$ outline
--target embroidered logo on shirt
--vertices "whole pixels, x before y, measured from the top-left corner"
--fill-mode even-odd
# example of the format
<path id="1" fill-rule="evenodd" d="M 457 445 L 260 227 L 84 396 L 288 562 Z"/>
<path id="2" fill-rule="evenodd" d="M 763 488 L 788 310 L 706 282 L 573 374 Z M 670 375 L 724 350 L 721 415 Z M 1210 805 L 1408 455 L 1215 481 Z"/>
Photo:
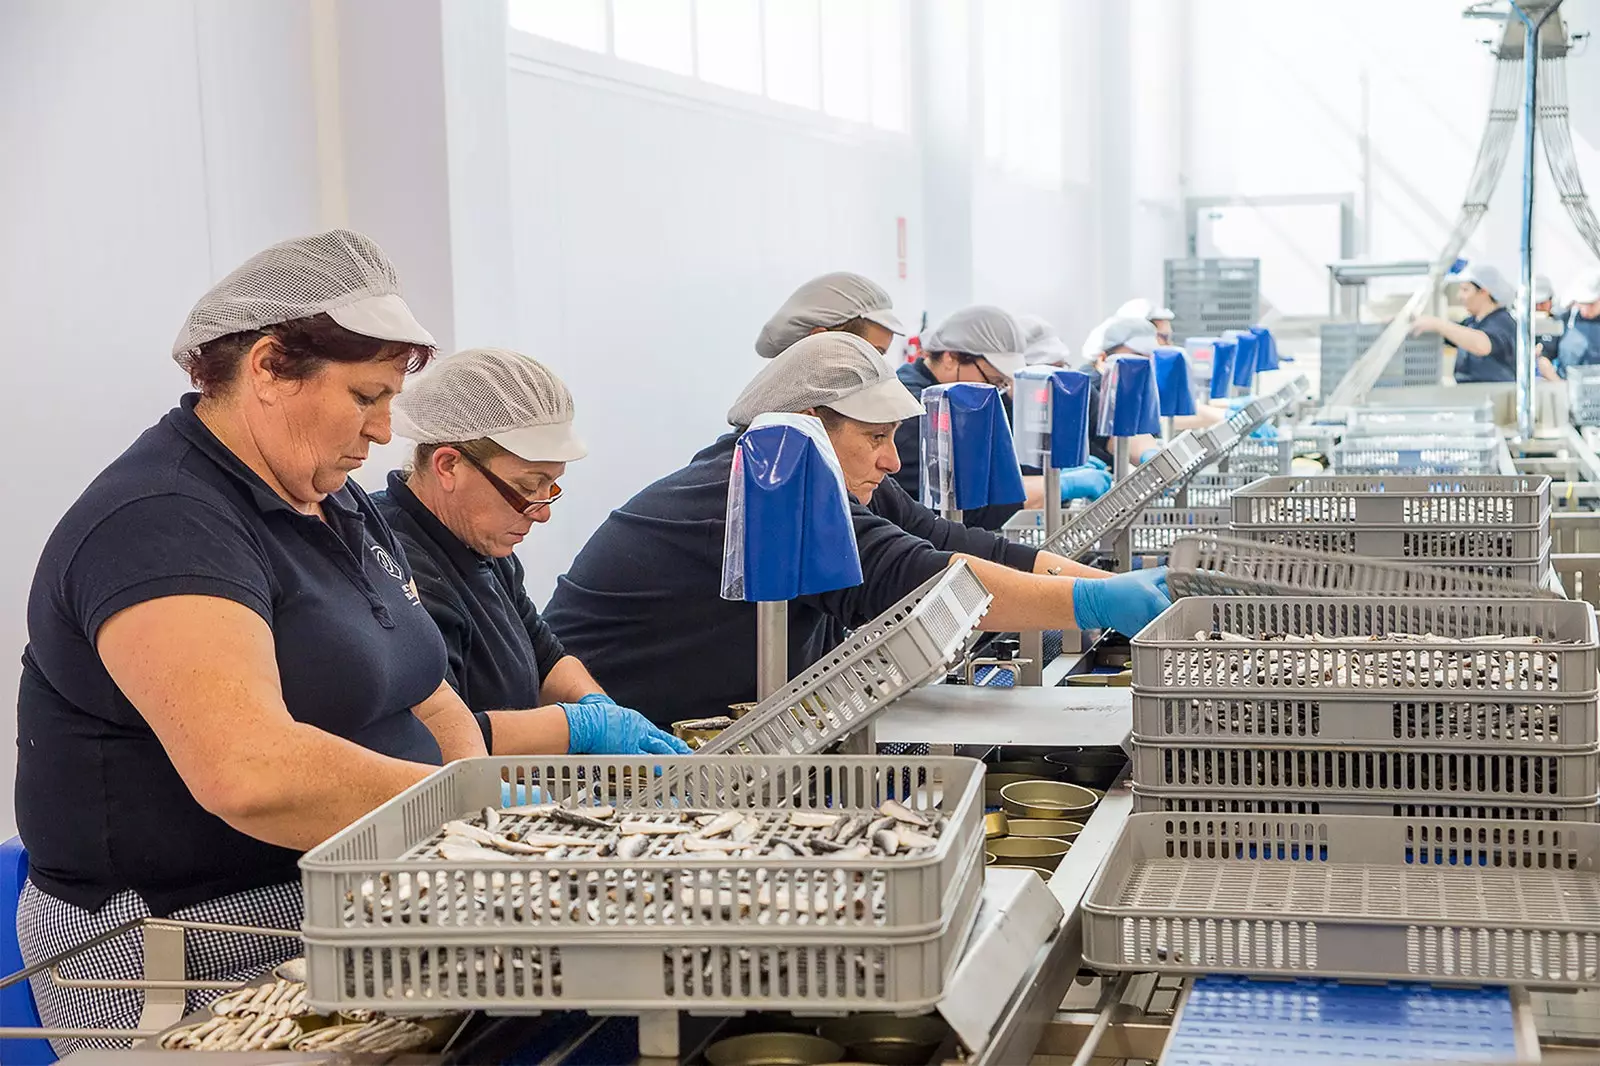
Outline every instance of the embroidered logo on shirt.
<path id="1" fill-rule="evenodd" d="M 370 546 L 377 562 L 386 573 L 396 580 L 402 583 L 403 589 L 406 599 L 414 605 L 421 606 L 420 598 L 416 588 L 415 581 L 407 578 L 402 568 L 394 558 L 381 546 L 375 544 Z"/>

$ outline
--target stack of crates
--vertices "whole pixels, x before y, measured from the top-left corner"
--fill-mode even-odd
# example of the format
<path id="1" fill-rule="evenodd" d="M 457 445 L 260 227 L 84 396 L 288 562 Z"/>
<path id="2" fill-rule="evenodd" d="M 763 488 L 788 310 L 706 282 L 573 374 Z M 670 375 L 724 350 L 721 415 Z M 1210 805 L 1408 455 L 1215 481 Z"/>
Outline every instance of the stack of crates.
<path id="1" fill-rule="evenodd" d="M 1321 325 L 1320 396 L 1329 397 L 1355 362 L 1372 347 L 1385 328 L 1384 323 L 1332 322 Z M 1394 387 L 1433 386 L 1439 384 L 1442 372 L 1442 340 L 1436 333 L 1407 338 L 1375 384 L 1381 388 Z"/>
<path id="2" fill-rule="evenodd" d="M 1555 599 L 1478 598 L 1365 590 L 1357 583 L 1337 596 L 1199 596 L 1182 598 L 1133 640 L 1133 782 L 1138 812 L 1333 814 L 1594 822 L 1600 800 L 1600 648 L 1593 609 L 1586 603 Z M 1263 541 L 1352 556 L 1375 556 L 1521 578 L 1542 564 L 1548 550 L 1549 484 L 1546 478 L 1266 478 L 1233 496 L 1234 532 Z"/>
<path id="3" fill-rule="evenodd" d="M 1352 411 L 1345 436 L 1332 450 L 1333 473 L 1365 475 L 1398 474 L 1472 475 L 1500 473 L 1506 444 L 1494 422 L 1492 409 L 1487 404 L 1476 407 L 1381 407 Z"/>
<path id="4" fill-rule="evenodd" d="M 1165 260 L 1165 305 L 1174 312 L 1173 329 L 1176 337 L 1204 336 L 1215 337 L 1229 329 L 1248 330 L 1259 320 L 1260 259 L 1192 258 Z"/>

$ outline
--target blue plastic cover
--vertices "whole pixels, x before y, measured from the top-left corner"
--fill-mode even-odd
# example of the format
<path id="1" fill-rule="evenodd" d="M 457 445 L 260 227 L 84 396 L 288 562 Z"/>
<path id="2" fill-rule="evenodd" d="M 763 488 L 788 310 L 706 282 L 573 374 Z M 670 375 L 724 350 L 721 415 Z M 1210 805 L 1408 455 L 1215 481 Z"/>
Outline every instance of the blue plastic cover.
<path id="1" fill-rule="evenodd" d="M 1160 415 L 1154 376 L 1154 364 L 1151 358 L 1140 355 L 1121 355 L 1111 360 L 1103 388 L 1097 431 L 1100 437 L 1128 437 L 1141 434 L 1160 435 Z"/>
<path id="2" fill-rule="evenodd" d="M 1190 383 L 1190 369 L 1186 350 L 1179 347 L 1158 347 L 1153 354 L 1159 411 L 1161 417 L 1174 417 L 1192 415 L 1197 412 Z"/>
<path id="3" fill-rule="evenodd" d="M 1087 371 L 1059 369 L 1052 375 L 1051 388 L 1051 465 L 1058 469 L 1068 469 L 1084 465 L 1089 459 L 1089 430 L 1092 377 Z"/>
<path id="4" fill-rule="evenodd" d="M 1210 386 L 1210 398 L 1219 399 L 1227 397 L 1233 378 L 1233 368 L 1238 346 L 1233 340 L 1220 339 L 1213 345 L 1212 372 Z"/>
<path id="5" fill-rule="evenodd" d="M 797 597 L 859 585 L 863 578 L 843 476 L 826 433 L 817 419 L 801 415 L 763 415 L 739 438 L 733 462 L 724 553 L 723 598 L 757 602 L 787 601 Z"/>
<path id="6" fill-rule="evenodd" d="M 1268 370 L 1279 369 L 1280 361 L 1275 339 L 1269 329 L 1260 325 L 1253 327 L 1251 331 L 1257 338 L 1257 350 L 1256 367 L 1257 373 Z"/>
<path id="7" fill-rule="evenodd" d="M 28 874 L 28 856 L 18 836 L 0 843 L 0 967 L 6 973 L 15 973 L 24 967 L 17 932 L 17 914 L 19 898 Z M 0 991 L 0 1026 L 20 1028 L 37 1028 L 41 1024 L 29 981 L 21 981 Z M 42 1066 L 58 1061 L 48 1041 L 40 1039 L 0 1040 L 0 1062 L 8 1066 Z"/>
<path id="8" fill-rule="evenodd" d="M 1046 366 L 1030 366 L 1019 370 L 1013 377 L 1012 429 L 1016 457 L 1023 466 L 1063 469 L 1081 466 L 1088 462 L 1088 447 L 1092 377 L 1087 372 Z"/>
<path id="9" fill-rule="evenodd" d="M 1233 370 L 1233 384 L 1242 388 L 1249 388 L 1254 378 L 1257 368 L 1257 340 L 1252 333 L 1242 333 L 1235 338 L 1237 347 Z"/>
<path id="10" fill-rule="evenodd" d="M 973 510 L 989 506 L 1025 502 L 1026 495 L 1001 394 L 993 385 L 962 382 L 928 387 L 923 393 L 925 416 L 922 423 L 922 503 L 935 510 Z"/>

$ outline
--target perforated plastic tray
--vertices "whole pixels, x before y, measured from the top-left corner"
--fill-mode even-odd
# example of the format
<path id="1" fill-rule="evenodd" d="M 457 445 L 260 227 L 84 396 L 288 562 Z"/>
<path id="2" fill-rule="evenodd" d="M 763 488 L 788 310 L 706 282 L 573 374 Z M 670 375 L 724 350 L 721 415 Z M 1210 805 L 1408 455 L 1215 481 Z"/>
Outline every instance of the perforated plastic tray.
<path id="1" fill-rule="evenodd" d="M 364 1008 L 429 1013 L 442 1009 L 762 1009 L 768 1007 L 915 1009 L 936 1002 L 975 914 L 981 892 L 981 764 L 962 758 L 666 756 L 648 757 L 470 758 L 445 767 L 312 850 L 301 859 L 310 999 L 321 1010 Z M 891 797 L 916 810 L 942 812 L 947 820 L 936 849 L 926 856 L 899 858 L 734 858 L 716 853 L 460 862 L 409 856 L 447 821 L 500 803 L 509 780 L 515 801 L 615 806 L 618 815 L 657 813 L 679 807 L 867 813 Z M 401 901 L 375 913 L 358 904 L 375 890 Z M 817 907 L 814 902 L 863 899 L 867 904 Z M 603 837 L 611 830 L 572 828 L 572 834 Z"/>
<path id="2" fill-rule="evenodd" d="M 1591 823 L 1600 822 L 1600 807 L 1584 801 L 1561 801 L 1485 804 L 1446 799 L 1425 803 L 1319 796 L 1288 792 L 1263 792 L 1246 795 L 1225 795 L 1202 790 L 1146 790 L 1136 782 L 1132 787 L 1134 813 L 1179 813 L 1225 815 L 1270 814 L 1322 814 L 1344 816 L 1415 818 L 1467 818 L 1494 821 L 1565 821 Z"/>
<path id="3" fill-rule="evenodd" d="M 1145 509 L 1128 531 L 1129 550 L 1134 555 L 1165 555 L 1179 537 L 1199 531 L 1226 528 L 1230 512 L 1224 507 L 1195 507 L 1185 508 L 1152 506 Z"/>
<path id="4" fill-rule="evenodd" d="M 1273 815 L 1241 816 L 1145 814 L 1131 816 L 1082 902 L 1084 959 L 1097 969 L 1419 980 L 1443 983 L 1504 983 L 1553 988 L 1577 987 L 1600 981 L 1600 827 L 1578 823 L 1496 822 Z"/>
<path id="5" fill-rule="evenodd" d="M 1500 453 L 1504 445 L 1498 433 L 1482 435 L 1409 435 L 1355 436 L 1348 434 L 1333 448 L 1332 469 L 1337 474 L 1432 474 L 1455 475 L 1493 474 L 1499 472 Z"/>
<path id="6" fill-rule="evenodd" d="M 959 560 L 871 622 L 853 631 L 839 646 L 700 748 L 700 754 L 806 754 L 819 752 L 859 729 L 901 695 L 940 675 L 966 649 L 993 597 L 966 563 Z"/>
<path id="7" fill-rule="evenodd" d="M 1569 412 L 1573 421 L 1579 425 L 1600 425 L 1600 367 L 1591 366 L 1568 367 L 1566 379 L 1569 399 Z"/>
<path id="8" fill-rule="evenodd" d="M 1423 430 L 1434 432 L 1458 430 L 1473 431 L 1494 425 L 1493 406 L 1486 402 L 1476 406 L 1373 406 L 1351 409 L 1347 424 L 1351 430 L 1361 433 L 1387 433 Z"/>
<path id="9" fill-rule="evenodd" d="M 1160 493 L 1200 467 L 1205 461 L 1205 453 L 1190 431 L 1185 431 L 1059 530 L 1043 542 L 1043 549 L 1077 560 L 1094 549 L 1106 537 L 1127 527 L 1148 503 Z"/>
<path id="10" fill-rule="evenodd" d="M 1260 479 L 1260 475 L 1249 472 L 1220 472 L 1208 470 L 1191 475 L 1180 487 L 1162 493 L 1150 502 L 1152 507 L 1207 508 L 1230 508 L 1232 494 Z M 1228 514 L 1231 522 L 1231 508 Z"/>
<path id="11" fill-rule="evenodd" d="M 1293 595 L 1338 596 L 1342 595 L 1427 596 L 1471 598 L 1562 598 L 1531 581 L 1518 582 L 1436 565 L 1366 558 L 1346 552 L 1304 550 L 1267 542 L 1209 534 L 1188 534 L 1177 539 L 1170 548 L 1168 586 L 1174 596 Z"/>
<path id="12" fill-rule="evenodd" d="M 1226 460 L 1227 469 L 1232 472 L 1251 473 L 1257 476 L 1285 475 L 1290 472 L 1295 451 L 1295 441 L 1292 432 L 1286 430 L 1269 439 L 1246 438 L 1238 444 Z"/>
<path id="13" fill-rule="evenodd" d="M 1242 744 L 1133 743 L 1133 778 L 1147 794 L 1158 795 L 1163 789 L 1202 790 L 1218 796 L 1289 792 L 1310 798 L 1412 803 L 1461 802 L 1475 805 L 1558 802 L 1596 804 L 1600 799 L 1600 747 L 1592 745 L 1582 750 L 1472 749 L 1456 745 L 1444 750 L 1392 749 L 1375 746 L 1321 746 L 1260 742 Z"/>
<path id="14" fill-rule="evenodd" d="M 1384 600 L 1344 597 L 1189 597 L 1178 600 L 1131 641 L 1134 687 L 1147 694 L 1343 693 L 1389 699 L 1404 696 L 1431 698 L 1445 692 L 1458 696 L 1588 695 L 1596 689 L 1597 645 L 1594 609 L 1585 603 L 1561 600 L 1452 600 L 1418 597 Z M 1494 643 L 1464 643 L 1474 637 L 1505 636 Z M 1232 634 L 1236 639 L 1212 639 L 1215 634 Z"/>

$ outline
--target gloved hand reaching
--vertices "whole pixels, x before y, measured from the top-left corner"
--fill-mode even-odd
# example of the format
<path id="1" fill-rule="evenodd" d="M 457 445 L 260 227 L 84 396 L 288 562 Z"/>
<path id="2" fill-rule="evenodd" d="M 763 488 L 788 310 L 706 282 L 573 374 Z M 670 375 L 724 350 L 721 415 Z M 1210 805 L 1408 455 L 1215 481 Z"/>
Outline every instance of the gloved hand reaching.
<path id="1" fill-rule="evenodd" d="M 568 754 L 616 754 L 625 755 L 648 754 L 690 754 L 689 747 L 672 735 L 657 728 L 636 711 L 619 706 L 606 695 L 595 693 L 584 697 L 577 703 L 560 703 L 566 715 L 569 731 Z"/>
<path id="2" fill-rule="evenodd" d="M 1154 446 L 1146 449 L 1140 453 L 1137 460 L 1139 465 L 1144 465 L 1150 461 L 1163 450 L 1163 446 Z"/>
<path id="3" fill-rule="evenodd" d="M 1110 469 L 1109 464 L 1094 455 L 1088 455 L 1086 465 L 1091 466 L 1102 471 L 1106 471 Z"/>
<path id="4" fill-rule="evenodd" d="M 1244 408 L 1257 399 L 1255 395 L 1244 395 L 1229 399 L 1227 405 L 1229 412 L 1235 412 Z"/>
<path id="5" fill-rule="evenodd" d="M 1111 488 L 1112 480 L 1110 473 L 1104 469 L 1089 465 L 1064 469 L 1060 472 L 1061 498 L 1063 503 L 1078 499 L 1096 500 Z"/>
<path id="6" fill-rule="evenodd" d="M 1170 605 L 1166 582 L 1166 566 L 1136 570 L 1103 579 L 1079 579 L 1074 582 L 1073 605 L 1077 629 L 1081 630 L 1098 629 L 1113 629 L 1129 637 L 1134 636 Z"/>
<path id="7" fill-rule="evenodd" d="M 1275 441 L 1279 438 L 1277 430 L 1269 421 L 1259 426 L 1249 434 L 1250 439 L 1270 441 Z"/>

